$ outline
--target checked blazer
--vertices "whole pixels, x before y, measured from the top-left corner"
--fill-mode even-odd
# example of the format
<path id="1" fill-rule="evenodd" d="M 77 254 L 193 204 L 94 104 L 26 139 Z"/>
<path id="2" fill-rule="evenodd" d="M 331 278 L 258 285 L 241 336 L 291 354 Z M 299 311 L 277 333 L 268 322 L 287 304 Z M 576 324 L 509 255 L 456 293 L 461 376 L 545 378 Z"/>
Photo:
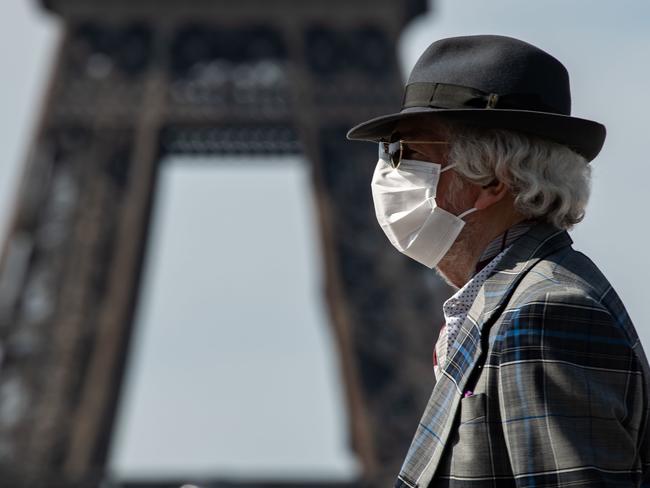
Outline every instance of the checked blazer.
<path id="1" fill-rule="evenodd" d="M 396 482 L 396 488 L 569 487 L 639 487 L 650 471 L 650 447 L 648 431 L 650 367 L 630 318 L 608 281 L 587 257 L 573 249 L 568 233 L 540 222 L 515 242 L 483 285 L 451 347 Z"/>

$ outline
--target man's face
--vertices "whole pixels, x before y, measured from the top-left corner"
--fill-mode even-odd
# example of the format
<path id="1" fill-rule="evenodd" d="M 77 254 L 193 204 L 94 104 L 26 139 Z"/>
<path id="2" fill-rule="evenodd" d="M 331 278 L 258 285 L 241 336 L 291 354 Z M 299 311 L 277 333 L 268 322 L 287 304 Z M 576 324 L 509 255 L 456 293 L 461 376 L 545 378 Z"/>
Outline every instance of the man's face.
<path id="1" fill-rule="evenodd" d="M 461 175 L 453 168 L 440 174 L 435 199 L 437 206 L 453 215 L 458 216 L 471 209 L 476 210 L 463 218 L 465 224 L 444 257 L 437 263 L 436 268 L 446 281 L 456 287 L 462 286 L 471 276 L 483 246 L 489 243 L 484 240 L 496 237 L 499 233 L 515 223 L 522 220 L 522 216 L 515 211 L 513 197 L 504 183 L 496 180 L 490 184 L 482 186 L 471 182 Z M 443 170 L 449 166 L 450 145 L 444 143 L 448 141 L 447 131 L 436 129 L 429 124 L 425 125 L 402 126 L 393 134 L 393 138 L 402 141 L 402 158 L 411 159 L 440 164 Z"/>
<path id="2" fill-rule="evenodd" d="M 465 180 L 452 169 L 441 173 L 437 188 L 435 200 L 439 207 L 457 216 L 472 207 L 477 198 L 480 187 Z M 406 159 L 411 159 L 440 164 L 443 170 L 448 164 L 449 144 L 443 144 L 409 143 L 405 142 L 402 157 Z M 411 129 L 399 134 L 402 141 L 427 141 L 431 142 L 438 141 L 444 142 L 445 139 L 438 130 L 425 131 Z"/>

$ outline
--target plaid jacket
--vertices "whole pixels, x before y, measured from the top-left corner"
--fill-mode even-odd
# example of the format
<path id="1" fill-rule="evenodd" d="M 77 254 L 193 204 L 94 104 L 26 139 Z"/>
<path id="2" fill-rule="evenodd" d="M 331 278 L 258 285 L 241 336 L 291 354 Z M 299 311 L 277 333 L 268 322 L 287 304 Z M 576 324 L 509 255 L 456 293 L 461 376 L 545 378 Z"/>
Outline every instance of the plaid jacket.
<path id="1" fill-rule="evenodd" d="M 623 306 L 610 284 L 587 257 L 572 249 L 569 235 L 547 224 L 538 224 L 516 241 L 483 286 L 453 344 L 439 381 L 435 386 L 397 480 L 396 488 L 563 487 L 639 486 L 650 470 L 650 450 L 648 430 L 650 368 L 635 330 Z"/>

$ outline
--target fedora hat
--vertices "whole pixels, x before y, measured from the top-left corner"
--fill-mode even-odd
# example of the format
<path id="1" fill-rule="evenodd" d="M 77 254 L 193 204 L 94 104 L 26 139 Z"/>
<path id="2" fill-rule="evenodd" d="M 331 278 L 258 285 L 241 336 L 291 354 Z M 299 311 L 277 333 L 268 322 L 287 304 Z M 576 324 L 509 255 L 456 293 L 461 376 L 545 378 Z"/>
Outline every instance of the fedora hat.
<path id="1" fill-rule="evenodd" d="M 604 125 L 594 121 L 571 116 L 571 100 L 568 71 L 556 58 L 531 44 L 510 37 L 491 35 L 478 35 L 442 39 L 431 44 L 418 60 L 411 73 L 405 88 L 400 112 L 373 118 L 354 127 L 347 134 L 348 140 L 391 141 L 399 136 L 395 132 L 401 121 L 414 119 L 423 123 L 434 120 L 456 122 L 481 127 L 514 130 L 532 134 L 568 146 L 591 162 L 602 148 L 606 133 Z"/>

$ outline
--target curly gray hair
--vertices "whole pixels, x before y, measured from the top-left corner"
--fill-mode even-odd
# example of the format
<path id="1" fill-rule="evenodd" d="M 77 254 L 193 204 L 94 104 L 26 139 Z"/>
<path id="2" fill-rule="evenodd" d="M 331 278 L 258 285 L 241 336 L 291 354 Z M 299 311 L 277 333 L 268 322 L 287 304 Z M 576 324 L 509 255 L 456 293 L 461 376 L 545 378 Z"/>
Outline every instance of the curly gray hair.
<path id="1" fill-rule="evenodd" d="M 486 185 L 496 180 L 503 182 L 515 196 L 515 208 L 527 218 L 545 220 L 562 229 L 568 229 L 583 219 L 590 192 L 591 169 L 585 158 L 565 146 L 530 135 L 513 131 L 462 127 L 451 127 L 449 131 L 450 150 L 449 163 L 456 163 L 455 171 L 474 184 Z"/>

